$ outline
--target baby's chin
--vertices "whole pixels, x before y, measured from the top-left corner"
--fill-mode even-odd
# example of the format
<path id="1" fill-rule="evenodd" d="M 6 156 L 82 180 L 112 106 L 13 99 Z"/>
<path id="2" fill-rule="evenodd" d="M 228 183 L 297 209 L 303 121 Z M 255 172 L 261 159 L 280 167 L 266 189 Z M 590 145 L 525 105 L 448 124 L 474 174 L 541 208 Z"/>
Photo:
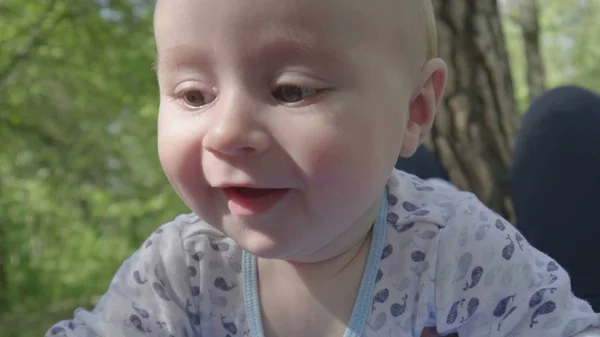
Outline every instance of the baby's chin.
<path id="1" fill-rule="evenodd" d="M 235 241 L 238 246 L 245 251 L 257 257 L 264 259 L 291 260 L 299 258 L 298 253 L 302 246 L 306 246 L 300 238 L 289 235 L 281 236 L 254 228 L 241 226 L 229 227 L 230 224 L 223 224 L 222 231 L 230 238 Z"/>
<path id="2" fill-rule="evenodd" d="M 280 221 L 271 223 L 265 223 L 261 226 L 252 226 L 239 221 L 239 219 L 231 219 L 224 218 L 213 225 L 216 229 L 235 242 L 239 248 L 260 259 L 286 261 L 298 265 L 319 264 L 334 258 L 348 250 L 341 246 L 339 252 L 334 249 L 340 244 L 323 239 L 328 235 L 317 231 L 312 231 L 302 226 L 303 221 L 286 223 L 289 227 L 283 228 Z M 340 236 L 335 236 L 333 241 Z"/>
<path id="3" fill-rule="evenodd" d="M 182 198 L 185 204 L 206 223 L 232 240 L 243 250 L 259 258 L 302 262 L 312 252 L 316 250 L 315 244 L 319 241 L 314 236 L 314 228 L 305 225 L 312 222 L 301 214 L 281 214 L 277 212 L 266 217 L 247 218 L 239 217 L 231 213 L 224 204 L 218 202 L 213 198 L 190 198 Z M 285 219 L 293 219 L 293 221 Z"/>

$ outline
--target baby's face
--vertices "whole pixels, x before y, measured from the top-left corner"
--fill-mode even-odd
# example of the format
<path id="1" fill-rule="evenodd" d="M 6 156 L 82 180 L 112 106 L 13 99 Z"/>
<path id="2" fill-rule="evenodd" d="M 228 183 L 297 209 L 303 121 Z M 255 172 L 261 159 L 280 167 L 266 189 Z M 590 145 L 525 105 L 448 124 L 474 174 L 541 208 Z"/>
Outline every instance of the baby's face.
<path id="1" fill-rule="evenodd" d="M 399 153 L 407 123 L 407 110 L 415 89 L 414 61 L 401 50 L 411 50 L 409 38 L 398 32 L 402 15 L 389 6 L 392 1 L 330 0 L 158 0 L 155 18 L 155 32 L 158 51 L 158 74 L 160 90 L 159 152 L 164 171 L 177 192 L 190 208 L 211 224 L 239 243 L 241 247 L 259 256 L 302 260 L 350 231 L 369 226 L 378 207 L 377 203 Z"/>

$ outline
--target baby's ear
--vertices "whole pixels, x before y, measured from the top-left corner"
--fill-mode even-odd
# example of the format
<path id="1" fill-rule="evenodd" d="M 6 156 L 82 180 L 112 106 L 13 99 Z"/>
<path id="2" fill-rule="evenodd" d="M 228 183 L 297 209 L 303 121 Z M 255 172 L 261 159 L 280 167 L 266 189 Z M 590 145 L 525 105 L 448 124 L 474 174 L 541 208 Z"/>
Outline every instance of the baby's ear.
<path id="1" fill-rule="evenodd" d="M 417 89 L 411 98 L 409 106 L 409 112 L 406 131 L 404 137 L 402 147 L 400 152 L 400 156 L 407 158 L 413 155 L 419 146 L 429 134 L 446 85 L 447 75 L 447 67 L 444 61 L 438 57 L 427 61 L 421 73 L 421 80 Z"/>

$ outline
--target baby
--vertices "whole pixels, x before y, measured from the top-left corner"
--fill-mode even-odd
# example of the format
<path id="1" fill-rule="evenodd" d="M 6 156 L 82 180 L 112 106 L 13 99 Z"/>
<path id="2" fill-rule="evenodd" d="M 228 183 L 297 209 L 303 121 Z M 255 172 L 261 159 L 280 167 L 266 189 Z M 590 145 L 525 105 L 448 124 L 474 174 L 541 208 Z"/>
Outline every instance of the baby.
<path id="1" fill-rule="evenodd" d="M 586 302 L 572 296 L 568 274 L 553 260 L 531 246 L 515 228 L 483 205 L 474 195 L 425 181 L 392 169 L 398 155 L 410 157 L 429 132 L 444 89 L 447 71 L 445 63 L 435 56 L 435 27 L 431 4 L 424 0 L 159 0 L 156 5 L 154 25 L 158 52 L 157 69 L 160 92 L 160 108 L 158 121 L 159 155 L 167 178 L 194 214 L 182 215 L 157 229 L 119 269 L 110 286 L 93 311 L 78 310 L 73 320 L 59 322 L 45 336 L 156 337 L 299 337 L 420 336 L 434 332 L 469 337 L 496 336 L 592 336 L 600 318 Z"/>

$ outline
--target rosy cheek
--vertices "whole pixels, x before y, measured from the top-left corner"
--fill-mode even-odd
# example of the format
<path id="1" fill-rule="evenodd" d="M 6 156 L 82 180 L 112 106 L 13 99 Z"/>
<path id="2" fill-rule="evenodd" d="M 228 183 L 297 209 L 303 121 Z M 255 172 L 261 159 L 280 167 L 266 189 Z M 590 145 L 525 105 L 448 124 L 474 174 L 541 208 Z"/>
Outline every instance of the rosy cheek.
<path id="1" fill-rule="evenodd" d="M 159 125 L 158 148 L 161 164 L 169 180 L 176 190 L 181 194 L 188 190 L 195 190 L 202 185 L 203 179 L 201 168 L 201 143 L 202 135 L 198 132 L 194 132 L 190 122 L 183 119 L 166 118 L 164 115 L 159 118 Z"/>
<path id="2" fill-rule="evenodd" d="M 343 134 L 337 134 L 334 132 L 328 132 L 306 138 L 311 140 L 303 142 L 303 147 L 296 152 L 302 156 L 297 160 L 297 164 L 301 167 L 310 188 L 314 193 L 318 193 L 322 197 L 344 188 L 350 177 L 354 176 L 358 167 L 356 166 L 359 160 L 351 145 Z"/>
<path id="3" fill-rule="evenodd" d="M 308 176 L 313 176 L 328 171 L 333 168 L 343 156 L 342 145 L 339 140 L 334 135 L 323 132 L 324 133 L 307 135 L 303 141 L 297 143 L 296 148 L 292 153 L 299 156 L 297 162 Z"/>

